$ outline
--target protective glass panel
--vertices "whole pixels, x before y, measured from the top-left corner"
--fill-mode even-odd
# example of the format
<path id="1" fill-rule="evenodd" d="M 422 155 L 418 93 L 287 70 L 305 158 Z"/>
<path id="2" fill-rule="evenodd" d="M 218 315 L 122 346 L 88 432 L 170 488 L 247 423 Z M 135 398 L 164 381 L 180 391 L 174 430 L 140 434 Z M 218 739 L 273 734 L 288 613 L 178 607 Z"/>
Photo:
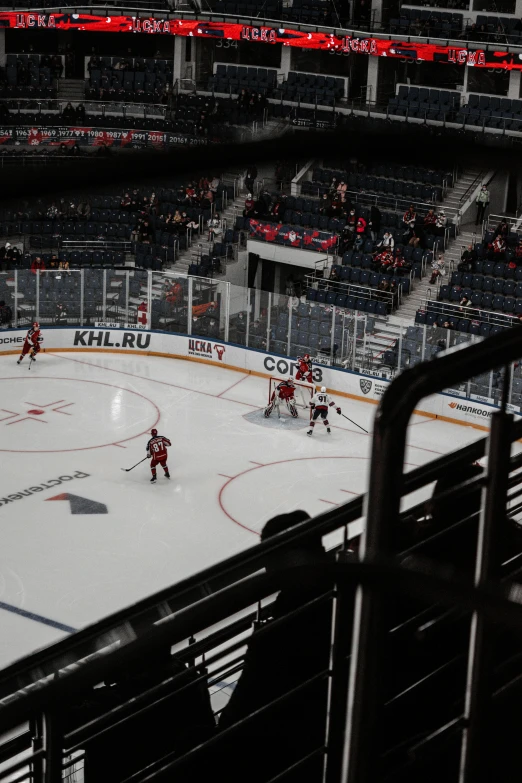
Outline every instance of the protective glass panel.
<path id="1" fill-rule="evenodd" d="M 107 301 L 104 297 L 104 288 L 105 270 L 98 268 L 85 268 L 82 270 L 83 276 L 83 321 L 84 325 L 92 326 L 98 323 L 102 323 L 106 322 Z"/>
<path id="2" fill-rule="evenodd" d="M 249 321 L 249 307 L 250 295 L 249 290 L 239 286 L 231 285 L 230 290 L 229 313 L 229 341 L 236 344 L 246 346 L 247 344 L 247 325 L 250 326 Z"/>
<path id="3" fill-rule="evenodd" d="M 257 291 L 253 302 L 252 315 L 252 319 L 249 330 L 249 347 L 259 350 L 268 350 L 269 340 L 269 314 L 271 307 L 271 300 L 273 295 L 263 291 Z"/>
<path id="4" fill-rule="evenodd" d="M 227 288 L 225 282 L 193 277 L 192 284 L 191 335 L 198 337 L 223 340 L 225 332 L 225 326 L 224 313 L 226 313 L 226 302 Z"/>
<path id="5" fill-rule="evenodd" d="M 13 282 L 14 288 L 14 296 L 16 300 L 17 322 L 18 326 L 26 327 L 36 319 L 37 315 L 37 280 L 36 269 L 33 264 L 33 269 L 16 269 Z M 8 281 L 10 285 L 12 281 Z"/>
<path id="6" fill-rule="evenodd" d="M 151 304 L 150 321 L 152 329 L 187 334 L 190 302 L 189 278 L 171 272 L 165 273 L 152 272 L 151 277 Z"/>
<path id="7" fill-rule="evenodd" d="M 81 270 L 61 269 L 42 270 L 39 275 L 39 320 L 42 325 L 75 325 L 80 324 L 81 314 Z"/>

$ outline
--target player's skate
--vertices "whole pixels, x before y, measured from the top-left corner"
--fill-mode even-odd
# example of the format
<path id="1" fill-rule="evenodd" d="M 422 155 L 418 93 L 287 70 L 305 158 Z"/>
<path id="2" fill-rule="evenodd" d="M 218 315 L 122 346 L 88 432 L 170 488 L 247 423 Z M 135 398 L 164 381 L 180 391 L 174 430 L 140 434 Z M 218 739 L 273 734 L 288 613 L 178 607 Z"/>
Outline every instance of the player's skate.
<path id="1" fill-rule="evenodd" d="M 17 361 L 17 365 L 19 365 L 21 362 L 23 357 L 20 357 Z"/>
<path id="2" fill-rule="evenodd" d="M 328 434 L 331 434 L 331 430 L 330 427 L 327 427 L 326 430 Z"/>
<path id="3" fill-rule="evenodd" d="M 156 483 L 157 478 L 154 474 L 150 480 L 150 483 Z"/>
<path id="4" fill-rule="evenodd" d="M 306 434 L 309 436 L 312 436 L 313 432 L 313 430 L 311 427 L 307 432 Z"/>
<path id="5" fill-rule="evenodd" d="M 165 474 L 165 478 L 170 479 L 170 474 L 168 470 L 166 472 L 165 470 L 164 476 Z"/>

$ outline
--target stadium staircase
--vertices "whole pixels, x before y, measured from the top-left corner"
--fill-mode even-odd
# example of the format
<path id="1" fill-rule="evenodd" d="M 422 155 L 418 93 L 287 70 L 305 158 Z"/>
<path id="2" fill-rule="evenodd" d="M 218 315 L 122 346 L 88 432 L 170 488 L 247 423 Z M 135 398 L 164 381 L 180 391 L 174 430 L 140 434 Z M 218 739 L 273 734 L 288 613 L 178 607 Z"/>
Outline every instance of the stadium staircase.
<path id="1" fill-rule="evenodd" d="M 427 299 L 436 297 L 437 286 L 429 283 L 431 271 L 428 266 L 425 277 L 416 282 L 415 288 L 399 307 L 396 312 L 397 317 L 406 321 L 414 322 L 416 311 L 422 307 Z M 454 187 L 448 190 L 441 206 L 451 215 L 460 210 L 467 195 L 481 172 L 477 169 L 466 169 L 459 177 Z M 475 233 L 471 224 L 466 224 L 464 229 L 455 237 L 450 239 L 444 254 L 445 260 L 446 275 L 444 281 L 449 278 L 459 262 L 462 252 L 462 246 L 467 246 L 475 242 Z"/>
<path id="2" fill-rule="evenodd" d="M 69 102 L 83 102 L 85 99 L 85 81 L 82 79 L 58 79 L 58 99 Z"/>
<path id="3" fill-rule="evenodd" d="M 428 265 L 424 278 L 415 281 L 415 288 L 404 300 L 393 315 L 386 317 L 374 316 L 374 330 L 367 333 L 366 345 L 362 346 L 359 353 L 367 370 L 378 370 L 382 365 L 382 357 L 385 351 L 392 348 L 405 326 L 414 323 L 416 312 L 424 307 L 427 299 L 435 299 L 437 295 L 437 284 L 430 285 L 431 270 Z M 463 247 L 476 242 L 476 229 L 472 223 L 465 223 L 455 238 L 450 239 L 444 254 L 446 273 L 443 282 L 448 280 L 460 261 Z M 461 209 L 464 202 L 480 173 L 479 169 L 470 169 L 463 172 L 453 188 L 449 189 L 440 208 L 446 209 L 450 215 Z"/>
<path id="4" fill-rule="evenodd" d="M 164 267 L 171 271 L 187 274 L 190 265 L 198 262 L 202 255 L 212 255 L 212 247 L 213 243 L 208 240 L 208 232 L 205 224 L 199 237 L 194 237 L 191 246 L 186 249 L 181 251 L 175 263 Z M 228 229 L 233 229 L 237 214 L 241 214 L 244 207 L 245 193 L 239 192 L 234 200 L 228 202 L 227 206 L 220 214 L 223 221 L 223 234 Z M 223 176 L 225 181 L 237 179 L 240 175 L 236 173 Z M 238 257 L 236 252 L 233 259 L 228 259 L 226 263 L 233 263 L 233 260 Z M 222 259 L 222 268 L 225 269 L 225 261 Z"/>

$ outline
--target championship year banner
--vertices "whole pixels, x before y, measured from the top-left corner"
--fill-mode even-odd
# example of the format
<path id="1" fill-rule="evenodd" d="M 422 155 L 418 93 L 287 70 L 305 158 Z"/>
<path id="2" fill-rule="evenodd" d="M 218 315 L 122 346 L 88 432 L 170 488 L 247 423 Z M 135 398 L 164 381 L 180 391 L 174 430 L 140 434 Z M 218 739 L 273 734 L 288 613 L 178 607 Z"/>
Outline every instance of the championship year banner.
<path id="1" fill-rule="evenodd" d="M 63 144 L 69 147 L 75 144 L 82 146 L 100 146 L 131 147 L 152 146 L 160 149 L 172 146 L 204 146 L 210 142 L 207 138 L 197 137 L 171 132 L 135 130 L 131 129 L 125 130 L 105 128 L 78 127 L 14 126 L 0 127 L 0 144 L 26 144 L 30 146 L 59 146 Z"/>

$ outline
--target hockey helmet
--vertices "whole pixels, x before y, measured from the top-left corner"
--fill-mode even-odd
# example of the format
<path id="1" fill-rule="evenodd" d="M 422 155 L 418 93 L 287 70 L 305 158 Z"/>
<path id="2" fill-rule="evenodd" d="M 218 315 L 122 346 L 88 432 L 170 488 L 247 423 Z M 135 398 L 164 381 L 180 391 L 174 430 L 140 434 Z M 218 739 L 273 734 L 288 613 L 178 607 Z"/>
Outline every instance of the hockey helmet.
<path id="1" fill-rule="evenodd" d="M 303 356 L 304 360 L 309 361 L 310 359 L 310 355 L 307 353 Z"/>
<path id="2" fill-rule="evenodd" d="M 290 375 L 287 379 L 287 383 L 293 385 L 294 385 L 294 381 L 292 377 Z"/>
<path id="3" fill-rule="evenodd" d="M 159 434 L 158 433 L 157 429 L 152 429 L 151 432 L 151 436 L 155 437 Z"/>
<path id="4" fill-rule="evenodd" d="M 322 392 L 320 393 L 326 393 L 326 387 L 322 386 L 320 391 Z"/>
<path id="5" fill-rule="evenodd" d="M 36 320 L 34 323 L 33 321 L 33 328 L 39 328 L 39 324 Z"/>

